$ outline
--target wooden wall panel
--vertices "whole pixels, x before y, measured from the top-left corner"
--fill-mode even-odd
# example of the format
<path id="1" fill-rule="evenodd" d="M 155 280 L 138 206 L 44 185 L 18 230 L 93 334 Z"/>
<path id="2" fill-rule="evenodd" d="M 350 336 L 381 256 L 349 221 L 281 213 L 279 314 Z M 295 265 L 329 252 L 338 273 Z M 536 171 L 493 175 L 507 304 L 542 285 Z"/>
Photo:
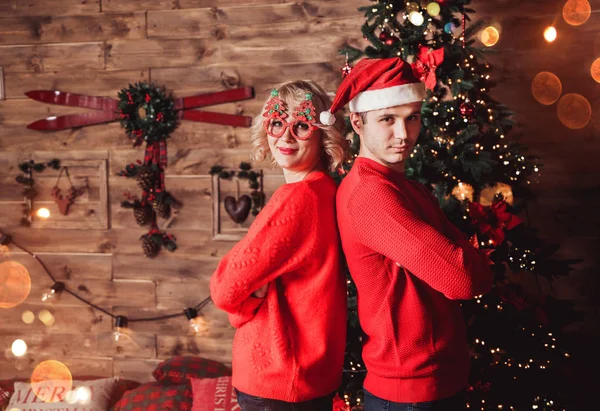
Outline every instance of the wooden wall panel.
<path id="1" fill-rule="evenodd" d="M 115 38 L 126 39 L 137 39 L 146 37 L 145 28 L 145 12 L 138 12 L 118 14 L 102 14 L 71 16 L 47 16 L 4 18 L 0 27 L 0 44 L 23 44 L 85 42 L 101 41 Z"/>
<path id="2" fill-rule="evenodd" d="M 100 10 L 100 0 L 30 0 L 26 1 L 18 0 L 5 0 L 0 3 L 0 16 L 4 17 L 21 16 L 27 17 L 32 16 L 55 16 L 74 15 L 98 13 Z"/>
<path id="3" fill-rule="evenodd" d="M 74 43 L 54 44 L 32 45 L 0 45 L 0 59 L 6 72 L 26 72 L 30 73 L 45 72 L 49 72 L 63 69 L 68 66 L 70 70 L 98 70 L 104 68 L 104 51 L 102 42 L 92 42 L 88 43 Z"/>

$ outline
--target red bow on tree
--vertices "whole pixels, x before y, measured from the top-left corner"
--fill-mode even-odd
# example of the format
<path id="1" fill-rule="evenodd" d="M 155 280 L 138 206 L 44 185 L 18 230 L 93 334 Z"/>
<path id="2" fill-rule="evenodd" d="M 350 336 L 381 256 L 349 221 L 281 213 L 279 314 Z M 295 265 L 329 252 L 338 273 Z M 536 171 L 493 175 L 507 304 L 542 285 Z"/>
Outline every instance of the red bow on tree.
<path id="1" fill-rule="evenodd" d="M 333 411 L 349 411 L 350 408 L 342 398 L 336 392 L 336 394 L 333 400 Z"/>
<path id="2" fill-rule="evenodd" d="M 515 215 L 506 211 L 507 205 L 505 201 L 496 201 L 490 206 L 482 206 L 481 204 L 473 202 L 469 203 L 469 215 L 473 222 L 478 228 L 480 232 L 488 237 L 492 241 L 493 245 L 498 246 L 504 241 L 505 231 L 509 230 L 522 223 L 522 220 Z"/>
<path id="3" fill-rule="evenodd" d="M 436 50 L 432 50 L 422 45 L 418 53 L 416 61 L 412 64 L 413 71 L 419 80 L 425 83 L 426 87 L 432 91 L 437 83 L 437 78 L 435 72 L 437 68 L 444 60 L 444 49 L 442 48 Z"/>

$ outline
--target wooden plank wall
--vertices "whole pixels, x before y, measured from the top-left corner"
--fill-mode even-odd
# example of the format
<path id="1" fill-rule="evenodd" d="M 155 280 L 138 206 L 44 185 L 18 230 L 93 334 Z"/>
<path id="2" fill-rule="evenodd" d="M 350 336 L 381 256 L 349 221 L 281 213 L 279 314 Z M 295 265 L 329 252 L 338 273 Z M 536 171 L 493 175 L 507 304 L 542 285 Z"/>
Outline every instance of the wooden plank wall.
<path id="1" fill-rule="evenodd" d="M 135 183 L 115 176 L 121 168 L 142 156 L 141 149 L 134 149 L 117 123 L 49 133 L 26 130 L 26 124 L 46 116 L 73 113 L 79 110 L 38 103 L 24 98 L 24 92 L 35 89 L 55 89 L 93 95 L 115 96 L 118 90 L 134 81 L 154 81 L 180 96 L 215 91 L 239 85 L 254 86 L 258 97 L 251 101 L 214 107 L 218 111 L 256 115 L 269 89 L 276 83 L 295 78 L 311 78 L 335 92 L 343 59 L 338 53 L 343 44 L 364 45 L 360 28 L 364 18 L 356 9 L 369 3 L 365 0 L 320 0 L 295 2 L 283 0 L 48 0 L 0 1 L 0 67 L 4 68 L 6 100 L 0 102 L 0 226 L 40 256 L 58 278 L 105 308 L 128 316 L 152 315 L 184 309 L 207 296 L 209 276 L 233 243 L 211 241 L 211 209 L 209 168 L 216 163 L 234 166 L 249 157 L 249 130 L 184 121 L 169 140 L 169 164 L 166 187 L 186 204 L 169 231 L 177 236 L 179 249 L 150 261 L 142 255 L 138 240 L 143 231 L 119 205 L 123 191 L 137 192 Z M 600 24 L 597 12 L 586 25 L 573 29 L 559 22 L 559 41 L 547 46 L 539 35 L 541 28 L 557 19 L 562 2 L 508 0 L 500 2 L 474 1 L 482 16 L 503 27 L 497 55 L 491 57 L 497 68 L 495 76 L 503 82 L 494 95 L 516 111 L 524 142 L 544 158 L 544 174 L 536 190 L 541 197 L 531 208 L 530 217 L 544 235 L 563 244 L 565 256 L 587 259 L 569 279 L 558 282 L 556 297 L 572 299 L 590 314 L 577 331 L 585 333 L 597 332 L 598 309 L 597 298 L 598 239 L 599 165 L 598 113 L 594 113 L 595 122 L 580 130 L 570 130 L 558 123 L 555 106 L 541 106 L 531 97 L 530 82 L 539 71 L 552 71 L 562 79 L 565 92 L 580 92 L 597 108 L 598 86 L 589 76 L 589 65 L 600 52 L 594 33 Z M 188 353 L 230 362 L 233 331 L 224 315 L 211 305 L 205 310 L 210 332 L 199 337 L 189 337 L 185 319 L 131 325 L 133 336 L 116 345 L 111 340 L 111 319 L 65 295 L 58 305 L 42 306 L 39 296 L 52 284 L 32 259 L 20 253 L 0 257 L 21 261 L 30 271 L 33 283 L 30 297 L 22 306 L 1 311 L 0 346 L 6 348 L 18 337 L 28 340 L 29 356 L 15 362 L 10 355 L 0 357 L 0 379 L 15 376 L 29 376 L 33 366 L 42 359 L 57 359 L 67 363 L 75 375 L 122 376 L 142 381 L 150 380 L 152 368 L 163 358 Z M 13 182 L 18 161 L 32 158 L 107 159 L 109 173 L 110 229 L 19 228 L 18 186 Z M 50 308 L 57 322 L 49 329 L 39 321 L 27 326 L 21 320 L 22 311 L 29 310 L 37 314 L 43 308 Z M 42 190 L 50 188 L 56 175 L 48 172 L 39 177 Z M 78 213 L 89 212 L 91 205 L 81 204 Z M 275 177 L 280 173 L 267 168 L 264 172 Z"/>

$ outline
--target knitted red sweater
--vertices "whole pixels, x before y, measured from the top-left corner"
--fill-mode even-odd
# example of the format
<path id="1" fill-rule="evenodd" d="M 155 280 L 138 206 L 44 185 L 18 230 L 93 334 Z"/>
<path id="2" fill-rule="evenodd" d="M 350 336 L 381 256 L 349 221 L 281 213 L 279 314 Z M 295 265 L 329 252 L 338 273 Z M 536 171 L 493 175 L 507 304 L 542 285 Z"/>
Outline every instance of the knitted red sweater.
<path id="1" fill-rule="evenodd" d="M 337 196 L 338 223 L 344 251 L 352 277 L 357 286 L 359 319 L 366 336 L 363 349 L 363 359 L 368 372 L 364 385 L 367 390 L 379 397 L 396 402 L 419 402 L 447 398 L 457 393 L 466 386 L 469 372 L 469 357 L 466 340 L 466 330 L 458 300 L 471 298 L 488 291 L 492 283 L 492 274 L 485 256 L 469 244 L 462 234 L 446 218 L 434 197 L 421 184 L 409 181 L 403 175 L 369 159 L 358 158 L 340 186 Z"/>
<path id="2" fill-rule="evenodd" d="M 345 344 L 347 308 L 346 282 L 340 267 L 341 249 L 335 214 L 335 182 L 323 172 L 313 172 L 301 182 L 285 184 L 278 189 L 253 223 L 245 237 L 223 258 L 211 279 L 210 287 L 213 300 L 218 307 L 228 312 L 232 325 L 237 328 L 233 344 L 233 386 L 246 394 L 290 402 L 306 401 L 331 393 L 338 388 L 341 382 Z M 250 295 L 268 282 L 269 286 L 265 299 L 254 298 Z"/>

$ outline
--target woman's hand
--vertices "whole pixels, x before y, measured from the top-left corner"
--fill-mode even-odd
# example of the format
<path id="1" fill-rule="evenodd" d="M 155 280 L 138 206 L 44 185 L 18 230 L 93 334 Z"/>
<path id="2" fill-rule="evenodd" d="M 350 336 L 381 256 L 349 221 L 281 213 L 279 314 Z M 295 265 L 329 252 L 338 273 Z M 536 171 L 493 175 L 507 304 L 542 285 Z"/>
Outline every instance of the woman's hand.
<path id="1" fill-rule="evenodd" d="M 266 284 L 254 292 L 252 295 L 257 298 L 265 298 L 268 289 L 269 283 Z"/>

